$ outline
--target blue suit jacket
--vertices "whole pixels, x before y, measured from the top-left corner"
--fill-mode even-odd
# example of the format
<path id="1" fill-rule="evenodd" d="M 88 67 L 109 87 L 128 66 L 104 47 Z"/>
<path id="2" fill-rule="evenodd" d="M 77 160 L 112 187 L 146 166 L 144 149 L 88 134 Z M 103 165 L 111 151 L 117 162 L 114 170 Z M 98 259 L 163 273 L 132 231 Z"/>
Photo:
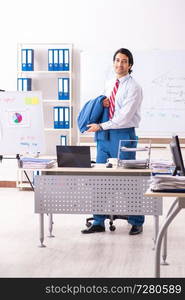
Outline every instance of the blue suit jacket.
<path id="1" fill-rule="evenodd" d="M 77 121 L 80 132 L 82 133 L 88 129 L 87 125 L 93 123 L 101 123 L 105 122 L 109 120 L 109 116 L 108 115 L 109 109 L 104 107 L 103 108 L 102 101 L 107 97 L 103 95 L 101 95 L 97 97 L 97 98 L 89 100 L 82 108 L 77 118 Z M 104 131 L 104 130 L 100 131 L 95 132 L 95 140 L 107 140 L 109 137 L 109 130 Z"/>

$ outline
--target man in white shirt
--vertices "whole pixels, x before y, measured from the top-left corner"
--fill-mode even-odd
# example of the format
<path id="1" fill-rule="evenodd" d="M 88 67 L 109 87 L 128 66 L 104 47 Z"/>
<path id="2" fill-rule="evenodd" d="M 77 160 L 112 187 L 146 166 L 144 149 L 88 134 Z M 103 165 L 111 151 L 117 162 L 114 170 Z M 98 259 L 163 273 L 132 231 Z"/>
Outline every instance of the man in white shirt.
<path id="1" fill-rule="evenodd" d="M 128 49 L 122 48 L 117 50 L 113 57 L 113 65 L 116 76 L 105 85 L 105 96 L 108 97 L 103 100 L 103 107 L 109 107 L 109 121 L 99 124 L 89 124 L 87 132 L 96 132 L 100 130 L 109 130 L 109 136 L 108 140 L 103 140 L 97 141 L 97 154 L 96 163 L 106 163 L 108 158 L 117 158 L 119 143 L 120 140 L 126 140 L 127 147 L 136 147 L 136 145 L 133 141 L 138 139 L 135 133 L 135 128 L 139 127 L 140 117 L 140 109 L 142 101 L 142 89 L 134 79 L 130 75 L 132 71 L 131 69 L 134 63 L 132 54 Z M 81 231 L 85 234 L 105 231 L 104 221 L 108 217 L 104 215 L 94 215 L 94 221 L 90 228 Z M 128 221 L 132 226 L 128 234 L 133 235 L 141 233 L 143 230 L 144 216 L 128 216 Z M 136 154 L 132 151 L 128 157 L 124 157 L 124 151 L 122 159 L 134 159 Z"/>

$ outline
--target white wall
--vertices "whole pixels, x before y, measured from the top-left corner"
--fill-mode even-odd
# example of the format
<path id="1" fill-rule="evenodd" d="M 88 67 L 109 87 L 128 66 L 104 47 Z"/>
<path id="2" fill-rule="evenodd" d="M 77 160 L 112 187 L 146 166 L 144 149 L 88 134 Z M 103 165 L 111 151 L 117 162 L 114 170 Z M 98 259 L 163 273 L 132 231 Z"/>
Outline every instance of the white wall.
<path id="1" fill-rule="evenodd" d="M 120 47 L 126 47 L 132 50 L 147 49 L 185 49 L 185 43 L 184 33 L 185 25 L 185 0 L 179 0 L 90 0 L 55 0 L 51 1 L 37 0 L 28 1 L 22 0 L 13 1 L 7 0 L 1 2 L 1 11 L 0 26 L 1 30 L 0 65 L 0 87 L 9 90 L 16 90 L 16 48 L 18 42 L 72 42 L 77 50 L 84 50 L 93 49 L 114 51 Z"/>
<path id="2" fill-rule="evenodd" d="M 75 89 L 76 93 L 75 97 L 78 101 L 80 94 L 79 86 L 80 70 L 80 63 L 77 61 L 80 56 L 80 51 L 96 50 L 105 51 L 109 50 L 114 53 L 117 48 L 125 47 L 131 50 L 158 49 L 185 49 L 185 37 L 184 33 L 185 25 L 185 0 L 76 0 L 54 0 L 50 1 L 38 0 L 27 1 L 23 0 L 19 0 L 13 1 L 7 0 L 1 2 L 1 8 L 0 27 L 1 31 L 0 64 L 0 89 L 4 89 L 8 91 L 16 90 L 17 47 L 17 43 L 23 42 L 26 43 L 57 43 L 64 42 L 73 43 L 75 51 L 75 55 L 76 61 L 74 66 L 75 70 Z"/>

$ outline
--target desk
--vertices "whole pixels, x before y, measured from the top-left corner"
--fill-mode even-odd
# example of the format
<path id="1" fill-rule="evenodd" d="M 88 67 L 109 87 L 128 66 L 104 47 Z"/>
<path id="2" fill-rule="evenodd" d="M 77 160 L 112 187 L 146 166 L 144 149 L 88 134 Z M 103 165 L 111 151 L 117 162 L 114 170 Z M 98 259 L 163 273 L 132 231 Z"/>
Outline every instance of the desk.
<path id="1" fill-rule="evenodd" d="M 158 233 L 156 242 L 155 247 L 155 272 L 154 276 L 158 278 L 159 276 L 160 278 L 160 257 L 161 247 L 163 239 L 164 239 L 163 248 L 163 255 L 164 265 L 167 255 L 167 231 L 168 227 L 172 222 L 181 209 L 185 208 L 185 193 L 173 193 L 155 192 L 151 192 L 149 189 L 145 194 L 145 196 L 149 196 L 160 197 L 176 197 L 176 198 L 171 205 L 168 211 L 165 219 Z"/>
<path id="2" fill-rule="evenodd" d="M 144 193 L 149 186 L 150 170 L 146 169 L 134 169 L 112 168 L 106 168 L 104 164 L 97 164 L 92 168 L 56 168 L 40 170 L 42 175 L 35 177 L 35 213 L 40 214 L 40 237 L 41 247 L 44 247 L 44 214 L 49 214 L 50 218 L 50 222 L 49 226 L 50 236 L 52 236 L 52 214 L 95 214 L 118 215 L 153 215 L 155 222 L 155 229 L 154 242 L 156 239 L 159 223 L 159 217 L 162 213 L 162 198 L 154 197 L 145 197 Z"/>

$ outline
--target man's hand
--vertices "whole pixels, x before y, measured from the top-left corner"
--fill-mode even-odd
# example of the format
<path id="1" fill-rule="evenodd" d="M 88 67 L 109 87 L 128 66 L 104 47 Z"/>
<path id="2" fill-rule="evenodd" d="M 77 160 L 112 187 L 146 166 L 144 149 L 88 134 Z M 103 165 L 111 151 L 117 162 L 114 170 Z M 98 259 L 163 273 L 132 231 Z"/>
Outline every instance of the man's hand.
<path id="1" fill-rule="evenodd" d="M 89 132 L 95 132 L 101 130 L 101 127 L 97 124 L 95 123 L 93 123 L 86 126 L 90 128 L 86 131 Z"/>
<path id="2" fill-rule="evenodd" d="M 109 98 L 105 98 L 102 103 L 103 103 L 103 107 L 109 107 Z"/>

